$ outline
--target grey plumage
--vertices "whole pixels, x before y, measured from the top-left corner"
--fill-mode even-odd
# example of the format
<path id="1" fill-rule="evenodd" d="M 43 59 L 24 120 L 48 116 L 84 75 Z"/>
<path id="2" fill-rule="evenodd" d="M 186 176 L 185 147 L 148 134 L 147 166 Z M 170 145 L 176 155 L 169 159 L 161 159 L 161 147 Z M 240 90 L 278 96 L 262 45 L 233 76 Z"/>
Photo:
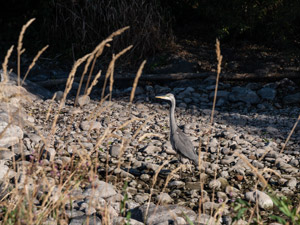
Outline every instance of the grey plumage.
<path id="1" fill-rule="evenodd" d="M 176 102 L 175 98 L 173 94 L 169 93 L 169 94 L 162 96 L 156 96 L 156 98 L 158 98 L 168 100 L 171 102 L 170 112 L 169 117 L 170 115 L 170 141 L 173 148 L 176 152 L 185 157 L 191 159 L 198 167 L 198 156 L 191 141 L 180 129 L 177 125 L 176 123 L 175 116 L 175 112 Z"/>

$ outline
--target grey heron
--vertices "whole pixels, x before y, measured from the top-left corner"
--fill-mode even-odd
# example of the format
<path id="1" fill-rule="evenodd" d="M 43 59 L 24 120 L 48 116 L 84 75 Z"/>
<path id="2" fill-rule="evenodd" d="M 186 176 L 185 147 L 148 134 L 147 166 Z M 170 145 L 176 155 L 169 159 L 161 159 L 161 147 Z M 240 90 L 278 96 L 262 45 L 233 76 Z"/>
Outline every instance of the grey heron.
<path id="1" fill-rule="evenodd" d="M 169 115 L 170 127 L 170 141 L 173 148 L 180 156 L 183 156 L 191 160 L 198 166 L 198 156 L 191 141 L 181 130 L 177 125 L 176 122 L 175 117 L 175 113 L 176 101 L 174 95 L 171 93 L 169 93 L 163 96 L 156 96 L 156 98 L 164 99 L 165 100 L 169 100 L 171 103 L 170 111 Z"/>

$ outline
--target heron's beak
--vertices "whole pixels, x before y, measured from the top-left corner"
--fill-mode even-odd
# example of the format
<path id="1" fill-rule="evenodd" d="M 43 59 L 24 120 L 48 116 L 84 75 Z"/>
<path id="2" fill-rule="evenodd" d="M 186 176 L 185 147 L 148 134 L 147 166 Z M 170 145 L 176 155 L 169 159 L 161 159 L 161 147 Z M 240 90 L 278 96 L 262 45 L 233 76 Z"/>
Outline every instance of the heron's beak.
<path id="1" fill-rule="evenodd" d="M 164 99 L 168 100 L 169 98 L 165 96 L 154 96 L 157 98 Z"/>

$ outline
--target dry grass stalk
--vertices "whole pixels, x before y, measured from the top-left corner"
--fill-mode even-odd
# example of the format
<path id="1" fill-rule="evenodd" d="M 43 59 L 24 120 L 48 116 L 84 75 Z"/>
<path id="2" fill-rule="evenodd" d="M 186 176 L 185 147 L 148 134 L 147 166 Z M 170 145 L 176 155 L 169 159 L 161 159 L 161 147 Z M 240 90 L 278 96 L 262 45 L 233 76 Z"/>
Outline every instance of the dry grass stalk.
<path id="1" fill-rule="evenodd" d="M 121 165 L 121 160 L 122 156 L 124 153 L 124 151 L 126 147 L 129 143 L 129 140 L 125 138 L 122 138 L 122 140 L 120 150 L 118 157 L 118 162 L 117 169 L 120 169 Z"/>
<path id="2" fill-rule="evenodd" d="M 79 81 L 79 86 L 77 91 L 74 103 L 74 106 L 78 105 L 77 104 L 78 99 L 81 89 L 84 78 L 85 75 L 88 70 L 88 68 L 92 59 L 95 57 L 95 53 L 93 52 L 97 49 L 95 49 L 91 54 L 89 58 L 87 60 L 87 64 L 86 62 L 84 70 L 81 76 L 80 83 Z"/>
<path id="3" fill-rule="evenodd" d="M 148 202 L 145 214 L 144 222 L 145 221 L 148 215 L 149 208 L 151 200 L 151 198 L 153 194 L 154 185 L 156 184 L 158 175 L 159 173 L 162 169 L 167 163 L 167 161 L 165 161 L 155 172 L 155 174 L 152 180 L 152 186 L 150 190 L 150 193 Z"/>
<path id="4" fill-rule="evenodd" d="M 14 45 L 12 45 L 9 50 L 8 50 L 3 63 L 2 62 L 3 74 L 4 79 L 1 84 L 1 85 L 6 84 L 9 79 L 8 80 L 7 66 L 8 62 L 14 47 Z"/>
<path id="5" fill-rule="evenodd" d="M 105 130 L 103 136 L 97 139 L 97 141 L 94 148 L 92 152 L 98 151 L 97 150 L 97 148 L 101 145 L 105 138 L 108 134 L 110 130 L 110 129 L 109 125 Z"/>
<path id="6" fill-rule="evenodd" d="M 225 200 L 227 201 L 223 202 L 221 207 L 219 208 L 218 209 L 215 213 L 214 217 L 213 218 L 213 222 L 216 224 L 221 221 L 221 217 L 223 216 L 223 211 L 224 213 L 226 206 L 226 202 L 229 200 Z"/>
<path id="7" fill-rule="evenodd" d="M 67 95 L 69 92 L 71 90 L 75 75 L 76 72 L 78 67 L 91 55 L 89 54 L 86 55 L 79 59 L 75 62 L 71 71 L 68 78 L 65 90 L 63 96 L 63 97 L 60 102 L 58 109 L 54 117 L 53 123 L 51 129 L 51 134 L 53 135 L 55 133 L 57 120 L 61 109 L 63 106 L 66 100 Z"/>
<path id="8" fill-rule="evenodd" d="M 88 89 L 85 95 L 89 96 L 91 92 L 93 87 L 98 83 L 98 79 L 100 78 L 101 74 L 102 71 L 100 70 L 96 75 L 91 85 Z"/>
<path id="9" fill-rule="evenodd" d="M 113 67 L 111 68 L 110 81 L 110 85 L 109 89 L 110 95 L 110 102 L 112 97 L 112 92 L 114 80 L 113 81 L 114 70 L 114 66 L 117 59 L 128 51 L 134 46 L 132 45 L 131 45 L 129 46 L 120 52 L 115 56 L 114 55 L 112 62 L 113 60 Z"/>
<path id="10" fill-rule="evenodd" d="M 21 86 L 22 86 L 28 75 L 30 71 L 34 66 L 36 62 L 41 55 L 49 46 L 50 45 L 46 45 L 43 49 L 40 50 L 34 58 L 32 62 L 28 68 L 24 77 L 22 81 Z"/>
<path id="11" fill-rule="evenodd" d="M 281 154 L 283 152 L 285 148 L 293 133 L 298 124 L 300 119 L 300 115 L 299 115 L 297 120 L 294 125 L 285 142 L 280 152 Z"/>
<path id="12" fill-rule="evenodd" d="M 218 164 L 218 161 L 220 153 L 220 143 L 218 143 L 217 153 L 216 162 L 214 163 Z M 214 202 L 215 198 L 215 187 L 213 187 L 212 198 L 212 202 Z M 214 173 L 214 180 L 216 180 L 217 174 L 217 168 L 216 166 Z M 213 210 L 213 204 L 211 207 L 211 215 L 209 216 L 212 216 Z"/>
<path id="13" fill-rule="evenodd" d="M 125 30 L 129 29 L 129 27 L 125 27 L 118 30 L 113 33 L 99 44 L 96 47 L 92 52 L 91 55 L 88 59 L 81 77 L 79 84 L 79 88 L 78 88 L 75 100 L 74 106 L 76 106 L 78 98 L 80 92 L 84 77 L 88 70 L 88 68 L 92 60 L 94 60 L 93 61 L 88 78 L 85 89 L 84 93 L 86 94 L 87 92 L 92 74 L 97 59 L 103 52 L 105 46 L 109 46 L 109 44 L 108 43 L 112 41 L 114 37 L 119 35 L 123 33 Z"/>
<path id="14" fill-rule="evenodd" d="M 182 163 L 180 166 L 173 170 L 171 172 L 167 177 L 166 181 L 162 190 L 162 193 L 164 193 L 166 188 L 170 181 L 173 177 L 175 173 L 176 173 L 183 168 L 183 167 Z M 159 200 L 154 211 L 154 215 L 155 214 L 161 202 L 161 199 L 159 199 Z M 149 202 L 147 208 L 146 212 L 148 212 L 145 215 L 144 220 L 145 222 L 148 214 Z M 157 175 L 158 173 L 159 173 L 165 164 L 164 162 L 159 168 L 158 171 Z M 148 221 L 148 224 L 152 224 L 152 221 Z M 156 180 L 157 178 L 157 177 L 156 175 Z"/>
<path id="15" fill-rule="evenodd" d="M 138 70 L 137 74 L 134 80 L 133 86 L 130 97 L 130 102 L 131 104 L 134 98 L 135 92 L 138 82 L 139 79 L 142 73 L 142 71 L 146 62 L 146 60 L 144 60 L 140 66 Z"/>
<path id="16" fill-rule="evenodd" d="M 132 138 L 133 139 L 135 139 L 137 135 L 138 135 L 141 130 L 147 123 L 148 121 L 149 123 L 150 119 L 151 121 L 154 116 L 151 116 L 147 118 L 144 122 L 135 132 Z"/>
<path id="17" fill-rule="evenodd" d="M 167 177 L 165 184 L 162 190 L 162 192 L 164 192 L 168 184 L 173 177 L 175 173 L 176 173 L 183 168 L 183 167 L 182 163 L 180 166 L 173 170 L 171 172 Z"/>
<path id="18" fill-rule="evenodd" d="M 97 51 L 96 51 L 95 55 L 90 71 L 86 85 L 84 93 L 86 93 L 92 74 L 97 58 L 102 54 L 104 47 L 108 45 L 108 42 L 112 41 L 114 37 L 118 36 L 131 27 L 127 26 L 125 27 L 120 29 L 112 33 L 107 39 L 102 42 L 96 47 Z"/>
<path id="19" fill-rule="evenodd" d="M 52 105 L 53 107 L 54 100 L 56 97 L 57 93 L 54 93 L 54 94 L 51 100 L 51 103 L 47 111 L 46 118 L 45 120 L 48 121 L 50 114 L 52 110 Z"/>
<path id="20" fill-rule="evenodd" d="M 0 139 L 1 139 L 8 128 L 12 125 L 12 121 L 10 121 L 2 131 L 1 133 L 0 131 Z"/>
<path id="21" fill-rule="evenodd" d="M 88 79 L 88 81 L 86 85 L 84 93 L 86 94 L 87 88 L 88 88 L 91 76 L 92 73 L 94 68 L 94 63 L 95 63 L 97 58 L 101 55 L 104 49 L 104 48 L 108 42 L 112 41 L 112 39 L 111 38 L 107 38 L 99 44 L 98 45 L 93 51 L 88 59 L 83 72 L 80 80 L 79 85 L 76 96 L 74 106 L 76 106 L 79 94 L 81 90 L 82 82 L 83 84 L 84 77 L 88 70 L 88 68 L 92 60 L 94 59 L 90 72 Z"/>
<path id="22" fill-rule="evenodd" d="M 265 173 L 265 172 L 269 172 L 274 174 L 279 177 L 281 177 L 281 175 L 279 173 L 272 169 L 268 168 L 264 168 L 262 172 Z"/>
<path id="23" fill-rule="evenodd" d="M 213 124 L 213 119 L 215 108 L 215 107 L 217 96 L 218 89 L 219 79 L 221 71 L 221 65 L 223 56 L 221 55 L 220 44 L 219 40 L 217 38 L 216 40 L 216 52 L 218 64 L 217 65 L 217 73 L 215 89 L 213 104 L 213 106 L 211 114 L 211 118 L 210 122 L 212 126 Z"/>
<path id="24" fill-rule="evenodd" d="M 20 69 L 21 55 L 24 53 L 25 49 L 22 49 L 23 45 L 23 40 L 24 34 L 26 30 L 31 24 L 31 23 L 35 21 L 35 18 L 30 19 L 24 26 L 23 24 L 23 26 L 20 33 L 18 41 L 17 52 L 17 56 L 18 70 L 17 68 L 18 75 L 17 73 L 18 77 L 18 84 L 20 87 L 20 79 L 21 73 Z"/>
<path id="25" fill-rule="evenodd" d="M 110 85 L 109 89 L 110 93 L 110 95 L 109 97 L 111 102 L 112 93 L 113 81 L 113 75 L 115 62 L 120 56 L 124 54 L 134 46 L 131 45 L 124 49 L 116 55 L 113 55 L 112 60 L 110 62 L 106 73 L 104 82 L 101 96 L 101 100 L 104 96 L 105 90 L 108 78 L 110 77 Z"/>
<path id="26" fill-rule="evenodd" d="M 97 117 L 104 111 L 111 106 L 112 103 L 110 101 L 107 106 L 103 107 L 100 111 L 97 112 L 97 111 L 107 99 L 109 96 L 109 94 L 107 95 L 102 99 L 99 102 L 97 106 L 91 114 L 89 115 L 88 120 L 93 120 Z"/>
<path id="27" fill-rule="evenodd" d="M 240 154 L 236 152 L 236 153 L 233 154 L 236 155 L 242 159 L 247 165 L 248 166 L 250 167 L 257 177 L 262 183 L 264 188 L 268 186 L 268 183 L 258 170 L 258 169 L 253 166 L 247 159 L 245 156 Z"/>
<path id="28" fill-rule="evenodd" d="M 299 215 L 300 211 L 300 202 L 299 205 L 297 207 L 296 214 Z"/>
<path id="29" fill-rule="evenodd" d="M 138 142 L 140 142 L 144 140 L 146 138 L 151 137 L 155 136 L 153 137 L 163 138 L 164 136 L 159 134 L 151 133 L 146 133 L 142 135 L 138 140 Z"/>
<path id="30" fill-rule="evenodd" d="M 131 119 L 122 124 L 122 125 L 118 127 L 113 131 L 121 130 L 122 129 L 131 123 L 135 121 L 140 121 L 144 119 L 141 118 L 135 117 Z"/>

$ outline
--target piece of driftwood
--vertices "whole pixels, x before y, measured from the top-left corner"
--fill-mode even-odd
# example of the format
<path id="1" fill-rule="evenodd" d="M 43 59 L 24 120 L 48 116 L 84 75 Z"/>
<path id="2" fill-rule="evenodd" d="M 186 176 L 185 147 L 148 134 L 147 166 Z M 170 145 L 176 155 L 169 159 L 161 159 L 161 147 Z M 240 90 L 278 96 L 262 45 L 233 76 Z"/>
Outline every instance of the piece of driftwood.
<path id="1" fill-rule="evenodd" d="M 220 80 L 225 81 L 255 81 L 259 82 L 280 80 L 284 78 L 295 79 L 300 79 L 300 73 L 296 72 L 290 72 L 286 73 L 271 73 L 264 75 L 252 73 L 228 73 L 220 75 Z M 210 76 L 216 76 L 216 73 L 210 72 L 205 72 L 203 73 L 182 73 L 160 74 L 143 74 L 139 80 L 148 81 L 171 81 L 189 79 L 204 79 Z M 36 83 L 44 87 L 49 87 L 57 85 L 65 84 L 67 82 L 67 78 L 62 78 L 60 79 L 53 79 L 45 81 L 38 82 Z M 134 80 L 136 74 L 120 74 L 114 76 L 114 81 L 123 80 Z M 74 79 L 75 83 L 80 81 L 80 77 L 75 77 Z M 98 79 L 100 80 L 104 80 L 104 75 Z M 87 75 L 84 79 L 85 83 L 87 80 Z"/>
<path id="2" fill-rule="evenodd" d="M 255 81 L 260 82 L 269 81 L 273 81 L 280 80 L 284 78 L 295 79 L 300 79 L 300 73 L 298 72 L 286 72 L 284 73 L 269 73 L 265 75 L 252 73 L 235 73 L 221 74 L 220 76 L 220 80 L 231 81 Z"/>
<path id="3" fill-rule="evenodd" d="M 139 80 L 150 81 L 165 81 L 169 80 L 170 81 L 188 79 L 204 79 L 210 76 L 215 74 L 211 72 L 207 72 L 209 73 L 183 73 L 163 74 L 142 74 L 142 75 Z M 57 85 L 65 84 L 67 82 L 67 78 L 62 78 L 60 79 L 53 79 L 45 81 L 37 82 L 40 85 L 44 87 L 49 87 Z M 115 81 L 122 80 L 134 80 L 136 74 L 121 74 L 113 76 Z M 80 77 L 75 77 L 73 82 L 78 82 L 80 81 Z M 99 81 L 104 80 L 104 76 L 100 76 Z M 87 75 L 84 79 L 84 82 L 88 81 L 87 80 Z"/>

